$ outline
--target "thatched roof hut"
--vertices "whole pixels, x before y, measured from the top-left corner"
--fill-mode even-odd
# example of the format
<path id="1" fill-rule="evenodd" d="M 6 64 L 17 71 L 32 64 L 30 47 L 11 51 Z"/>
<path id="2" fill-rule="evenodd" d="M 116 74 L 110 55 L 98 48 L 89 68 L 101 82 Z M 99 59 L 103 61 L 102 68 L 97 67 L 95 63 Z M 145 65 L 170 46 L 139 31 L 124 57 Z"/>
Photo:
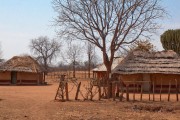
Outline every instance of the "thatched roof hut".
<path id="1" fill-rule="evenodd" d="M 15 56 L 9 60 L 1 65 L 0 67 L 0 71 L 13 71 L 26 72 L 30 72 L 37 73 L 42 72 L 42 70 L 40 66 L 32 57 L 28 56 Z"/>
<path id="2" fill-rule="evenodd" d="M 156 52 L 149 52 L 135 51 L 129 54 L 113 71 L 113 73 L 124 74 L 130 74 L 147 73 L 153 73 L 170 74 L 180 74 L 180 58 L 174 51 L 170 50 L 166 51 Z"/>
<path id="3" fill-rule="evenodd" d="M 43 71 L 40 66 L 32 57 L 28 56 L 15 56 L 9 60 L 1 65 L 0 68 L 0 84 L 44 84 L 45 81 Z"/>
<path id="4" fill-rule="evenodd" d="M 93 76 L 96 78 L 101 78 L 106 76 L 107 69 L 105 65 L 103 64 L 100 65 L 93 69 Z M 118 64 L 119 66 L 120 62 L 124 59 L 120 57 L 118 58 L 114 58 L 114 60 L 112 64 L 111 69 L 112 71 Z"/>
<path id="5" fill-rule="evenodd" d="M 156 88 L 156 91 L 162 90 L 167 92 L 169 87 L 169 84 L 171 84 L 170 86 L 176 90 L 175 88 L 180 84 L 180 58 L 178 54 L 171 50 L 167 50 L 169 51 L 154 52 L 150 52 L 136 51 L 131 52 L 112 72 L 113 73 L 118 76 L 119 76 L 119 79 L 123 81 L 126 85 L 133 87 L 135 83 L 138 87 L 142 86 L 143 90 L 144 91 L 148 91 L 151 89 L 153 84 Z"/>

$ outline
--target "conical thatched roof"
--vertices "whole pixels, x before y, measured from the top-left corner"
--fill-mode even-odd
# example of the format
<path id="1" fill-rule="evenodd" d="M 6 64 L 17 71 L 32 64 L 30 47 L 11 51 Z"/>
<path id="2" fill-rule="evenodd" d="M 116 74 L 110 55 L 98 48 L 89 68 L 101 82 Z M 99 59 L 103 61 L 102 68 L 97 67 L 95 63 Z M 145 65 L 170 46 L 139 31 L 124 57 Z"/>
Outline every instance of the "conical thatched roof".
<path id="1" fill-rule="evenodd" d="M 170 50 L 169 51 L 155 52 L 149 52 L 135 51 L 131 53 L 113 70 L 113 73 L 124 74 L 129 74 L 146 73 L 153 73 L 170 74 L 180 74 L 180 58 L 174 51 Z"/>
<path id="2" fill-rule="evenodd" d="M 39 65 L 32 57 L 28 56 L 15 56 L 0 66 L 0 71 L 15 71 L 30 72 L 36 72 L 34 73 L 40 72 L 42 71 Z"/>

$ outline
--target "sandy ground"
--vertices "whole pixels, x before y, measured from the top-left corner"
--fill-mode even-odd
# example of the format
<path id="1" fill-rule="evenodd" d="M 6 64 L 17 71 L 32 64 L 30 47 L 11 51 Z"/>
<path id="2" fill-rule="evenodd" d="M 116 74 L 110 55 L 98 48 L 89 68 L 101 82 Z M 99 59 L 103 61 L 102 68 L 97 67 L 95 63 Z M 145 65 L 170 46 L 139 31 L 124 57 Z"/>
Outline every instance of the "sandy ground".
<path id="1" fill-rule="evenodd" d="M 165 100 L 160 103 L 157 95 L 155 102 L 144 99 L 140 102 L 139 100 L 135 102 L 132 101 L 128 102 L 124 101 L 120 103 L 118 100 L 114 101 L 111 99 L 109 100 L 105 99 L 100 101 L 96 100 L 96 96 L 94 101 L 83 101 L 83 99 L 76 101 L 74 99 L 75 90 L 70 91 L 70 97 L 71 101 L 65 102 L 54 101 L 54 99 L 58 85 L 58 83 L 54 83 L 46 86 L 0 86 L 0 120 L 180 120 L 180 101 L 175 103 L 175 95 L 171 97 L 172 101 L 168 102 L 164 99 Z M 149 95 L 143 95 L 143 98 L 145 98 Z M 137 95 L 135 99 L 140 99 Z M 69 89 L 72 87 L 69 85 Z M 166 95 L 163 95 L 165 99 Z M 130 94 L 130 99 L 132 96 Z"/>

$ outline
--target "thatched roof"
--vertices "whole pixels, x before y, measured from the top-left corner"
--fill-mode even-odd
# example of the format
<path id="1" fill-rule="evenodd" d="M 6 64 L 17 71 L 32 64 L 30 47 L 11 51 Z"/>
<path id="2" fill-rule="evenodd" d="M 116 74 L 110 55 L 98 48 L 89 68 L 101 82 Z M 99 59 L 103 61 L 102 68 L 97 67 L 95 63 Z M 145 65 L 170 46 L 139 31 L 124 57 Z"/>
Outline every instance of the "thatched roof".
<path id="1" fill-rule="evenodd" d="M 119 66 L 119 63 L 124 59 L 122 58 L 115 58 L 112 64 L 111 69 L 113 70 L 118 64 Z M 103 72 L 107 71 L 106 66 L 103 64 L 102 64 L 97 67 L 92 70 L 94 71 L 99 71 Z"/>
<path id="2" fill-rule="evenodd" d="M 174 51 L 170 50 L 169 51 L 155 52 L 149 52 L 135 51 L 131 53 L 113 70 L 113 73 L 124 74 L 129 74 L 146 73 L 152 73 L 171 74 L 180 74 L 180 58 Z"/>
<path id="3" fill-rule="evenodd" d="M 41 72 L 41 70 L 40 66 L 32 57 L 28 56 L 15 56 L 0 66 L 0 71 L 14 71 L 29 72 L 34 72 L 38 73 L 36 72 Z"/>

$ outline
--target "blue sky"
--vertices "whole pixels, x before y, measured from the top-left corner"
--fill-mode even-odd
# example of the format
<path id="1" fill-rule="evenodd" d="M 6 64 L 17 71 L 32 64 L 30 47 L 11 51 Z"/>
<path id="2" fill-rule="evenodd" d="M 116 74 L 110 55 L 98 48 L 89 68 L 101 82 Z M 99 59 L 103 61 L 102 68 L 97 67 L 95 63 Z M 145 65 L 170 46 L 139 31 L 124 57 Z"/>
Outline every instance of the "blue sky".
<path id="1" fill-rule="evenodd" d="M 26 53 L 30 54 L 30 52 L 28 46 L 31 39 L 36 38 L 39 36 L 44 36 L 46 35 L 52 38 L 55 36 L 54 28 L 52 26 L 53 22 L 53 17 L 55 17 L 55 14 L 53 9 L 52 8 L 51 0 L 0 0 L 0 41 L 3 53 L 3 58 L 8 59 L 14 56 L 15 55 L 26 54 Z"/>
<path id="2" fill-rule="evenodd" d="M 56 17 L 56 14 L 52 8 L 52 3 L 51 5 L 52 0 L 0 0 L 0 41 L 3 53 L 3 58 L 8 59 L 16 55 L 26 54 L 26 53 L 30 54 L 30 51 L 28 47 L 29 43 L 31 39 L 36 38 L 40 36 L 48 36 L 51 38 L 55 37 L 56 33 L 54 31 L 54 27 L 50 26 L 53 24 L 53 17 Z M 158 50 L 162 50 L 162 49 L 159 37 L 165 30 L 169 29 L 173 29 L 180 28 L 180 12 L 179 10 L 180 0 L 162 0 L 163 5 L 166 9 L 170 15 L 169 17 L 159 22 L 162 26 L 162 29 L 158 31 L 157 35 L 154 35 L 153 40 L 152 42 L 157 46 Z"/>

